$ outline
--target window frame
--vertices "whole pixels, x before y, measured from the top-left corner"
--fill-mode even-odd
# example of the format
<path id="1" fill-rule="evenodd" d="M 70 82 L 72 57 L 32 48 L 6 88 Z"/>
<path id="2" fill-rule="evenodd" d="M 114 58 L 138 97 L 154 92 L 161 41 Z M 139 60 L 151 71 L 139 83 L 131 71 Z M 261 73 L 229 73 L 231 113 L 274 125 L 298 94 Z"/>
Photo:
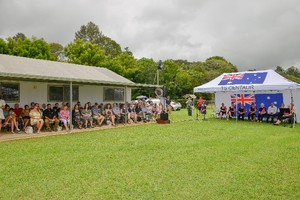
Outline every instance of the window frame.
<path id="1" fill-rule="evenodd" d="M 20 103 L 20 83 L 18 82 L 0 82 L 0 93 L 3 94 L 3 98 L 5 101 L 5 102 L 10 103 Z M 2 88 L 3 85 L 13 85 L 17 86 L 18 94 L 18 95 L 17 99 L 11 100 L 6 98 L 6 97 L 3 93 Z"/>
<path id="2" fill-rule="evenodd" d="M 124 102 L 125 98 L 125 88 L 121 87 L 103 87 L 103 102 Z M 108 98 L 106 95 L 107 94 L 106 91 L 109 90 L 113 90 L 113 94 L 111 94 L 113 99 Z M 122 98 L 118 99 L 116 98 L 118 95 L 118 93 L 121 94 Z M 121 93 L 117 92 L 117 90 L 121 90 Z"/>
<path id="3" fill-rule="evenodd" d="M 47 98 L 48 102 L 68 102 L 70 101 L 69 97 L 68 100 L 66 97 L 70 95 L 66 93 L 67 88 L 71 88 L 70 87 L 69 85 L 59 85 L 49 84 L 47 90 Z M 53 87 L 62 88 L 62 98 L 61 100 L 57 100 L 51 99 L 50 88 Z M 79 100 L 79 86 L 77 85 L 72 85 L 73 90 L 72 90 L 74 94 L 74 89 L 75 88 L 77 88 L 78 94 L 77 99 L 74 99 L 74 95 L 73 96 L 72 102 L 80 101 Z M 68 89 L 69 91 L 71 90 L 69 89 Z"/>

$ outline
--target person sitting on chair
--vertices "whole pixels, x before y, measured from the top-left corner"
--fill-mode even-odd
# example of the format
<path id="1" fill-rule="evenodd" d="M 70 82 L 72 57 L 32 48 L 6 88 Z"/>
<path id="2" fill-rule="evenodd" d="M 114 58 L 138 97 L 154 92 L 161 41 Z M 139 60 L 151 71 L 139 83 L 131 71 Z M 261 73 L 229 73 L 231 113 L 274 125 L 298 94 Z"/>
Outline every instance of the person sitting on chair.
<path id="1" fill-rule="evenodd" d="M 249 111 L 248 120 L 255 121 L 256 119 L 256 110 L 255 103 L 252 103 L 250 108 Z"/>
<path id="2" fill-rule="evenodd" d="M 267 110 L 263 103 L 261 103 L 258 113 L 258 122 L 262 122 L 263 118 L 266 116 L 267 112 Z"/>
<path id="3" fill-rule="evenodd" d="M 30 123 L 32 126 L 36 126 L 37 130 L 37 134 L 39 134 L 43 126 L 44 122 L 44 120 L 42 118 L 42 113 L 39 108 L 39 104 L 37 103 L 36 102 L 30 111 L 29 115 L 30 117 Z"/>
<path id="4" fill-rule="evenodd" d="M 113 113 L 111 104 L 107 103 L 109 104 L 106 104 L 104 112 L 105 116 L 110 120 L 111 120 L 111 124 L 112 126 L 116 126 L 115 123 L 115 115 Z"/>
<path id="5" fill-rule="evenodd" d="M 101 109 L 99 107 L 98 103 L 95 103 L 92 109 L 93 118 L 96 120 L 98 125 L 101 126 L 105 118 L 101 113 Z"/>
<path id="6" fill-rule="evenodd" d="M 5 128 L 9 123 L 11 126 L 11 133 L 14 133 L 14 128 L 16 128 L 16 129 L 19 133 L 20 129 L 18 129 L 16 118 L 16 115 L 13 108 L 10 108 L 8 112 L 8 114 L 5 120 L 5 126 L 4 124 Z"/>
<path id="7" fill-rule="evenodd" d="M 231 104 L 231 105 L 228 110 L 227 114 L 228 118 L 226 119 L 231 119 L 234 114 L 236 109 L 235 110 L 235 105 L 233 101 Z"/>
<path id="8" fill-rule="evenodd" d="M 276 116 L 277 111 L 277 107 L 275 106 L 273 102 L 272 102 L 268 108 L 267 111 L 267 118 L 266 122 L 268 123 L 270 117 L 271 119 L 271 123 L 274 123 L 274 119 Z"/>
<path id="9" fill-rule="evenodd" d="M 59 120 L 61 121 L 64 126 L 66 131 L 69 131 L 70 119 L 70 111 L 67 105 L 64 105 L 60 111 L 58 115 L 59 116 Z"/>
<path id="10" fill-rule="evenodd" d="M 246 111 L 246 110 L 243 104 L 242 104 L 240 108 L 238 110 L 238 120 L 244 120 L 245 115 Z"/>
<path id="11" fill-rule="evenodd" d="M 278 116 L 278 119 L 274 125 L 278 125 L 281 124 L 284 119 L 288 119 L 288 121 L 292 124 L 293 124 L 295 119 L 295 115 L 296 111 L 293 103 L 290 103 L 288 106 L 288 108 L 283 114 Z"/>
<path id="12" fill-rule="evenodd" d="M 225 103 L 222 103 L 220 108 L 220 112 L 219 116 L 220 114 L 220 118 L 221 120 L 224 114 L 226 116 L 227 109 L 225 105 L 223 104 Z"/>
<path id="13" fill-rule="evenodd" d="M 81 110 L 82 118 L 84 122 L 84 128 L 88 128 L 88 122 L 90 126 L 90 128 L 94 128 L 93 123 L 92 112 L 90 108 L 89 103 L 87 103 L 83 106 L 85 107 Z"/>
<path id="14" fill-rule="evenodd" d="M 51 108 L 51 104 L 47 104 L 47 108 L 43 111 L 44 121 L 46 128 L 48 131 L 52 132 L 52 129 L 50 127 L 50 123 L 53 123 L 54 125 L 53 130 L 56 131 L 57 131 L 58 126 L 59 124 L 59 120 L 58 120 L 56 112 Z"/>

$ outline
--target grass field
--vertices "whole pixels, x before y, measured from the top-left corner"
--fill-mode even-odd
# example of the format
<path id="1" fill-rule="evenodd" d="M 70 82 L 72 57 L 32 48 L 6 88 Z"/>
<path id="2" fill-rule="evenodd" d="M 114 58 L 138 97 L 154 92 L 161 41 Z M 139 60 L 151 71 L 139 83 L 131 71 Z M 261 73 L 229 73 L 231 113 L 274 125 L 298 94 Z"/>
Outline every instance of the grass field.
<path id="1" fill-rule="evenodd" d="M 294 129 L 280 126 L 276 127 L 270 124 L 251 122 L 239 122 L 215 119 L 209 119 L 205 121 L 188 119 L 186 109 L 179 112 L 173 112 L 170 118 L 174 123 L 164 125 L 158 124 L 150 124 L 105 130 L 7 142 L 0 143 L 0 199 L 173 199 L 300 199 L 300 128 L 298 123 Z"/>

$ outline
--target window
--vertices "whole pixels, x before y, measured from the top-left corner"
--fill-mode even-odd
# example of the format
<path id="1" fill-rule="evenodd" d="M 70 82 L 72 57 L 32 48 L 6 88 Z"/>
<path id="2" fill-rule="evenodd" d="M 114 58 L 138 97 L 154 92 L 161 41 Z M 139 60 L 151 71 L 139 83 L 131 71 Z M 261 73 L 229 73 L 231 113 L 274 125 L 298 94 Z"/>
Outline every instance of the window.
<path id="1" fill-rule="evenodd" d="M 70 87 L 68 86 L 49 86 L 48 89 L 48 97 L 49 101 L 58 102 L 56 101 L 63 102 L 68 102 L 70 99 Z M 73 85 L 72 90 L 73 101 L 78 101 L 79 97 L 79 88 L 78 86 L 74 86 Z"/>
<path id="2" fill-rule="evenodd" d="M 122 88 L 104 88 L 104 101 L 124 101 L 124 89 Z"/>
<path id="3" fill-rule="evenodd" d="M 19 83 L 0 83 L 0 92 L 3 96 L 3 99 L 7 102 L 19 102 L 20 98 L 20 90 Z"/>

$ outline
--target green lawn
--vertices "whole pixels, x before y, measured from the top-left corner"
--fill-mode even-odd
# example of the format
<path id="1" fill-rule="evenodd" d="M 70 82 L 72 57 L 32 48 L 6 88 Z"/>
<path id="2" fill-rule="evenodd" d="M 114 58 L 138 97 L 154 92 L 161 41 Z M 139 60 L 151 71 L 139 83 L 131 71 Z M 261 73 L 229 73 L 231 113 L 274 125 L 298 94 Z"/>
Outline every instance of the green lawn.
<path id="1" fill-rule="evenodd" d="M 186 110 L 173 112 L 170 118 L 174 123 L 164 125 L 158 124 L 150 124 L 97 131 L 0 143 L 0 199 L 173 199 L 300 199 L 300 124 L 293 129 L 280 126 L 276 127 L 270 124 L 251 122 L 239 122 L 215 119 L 210 118 L 206 121 L 189 118 Z"/>

